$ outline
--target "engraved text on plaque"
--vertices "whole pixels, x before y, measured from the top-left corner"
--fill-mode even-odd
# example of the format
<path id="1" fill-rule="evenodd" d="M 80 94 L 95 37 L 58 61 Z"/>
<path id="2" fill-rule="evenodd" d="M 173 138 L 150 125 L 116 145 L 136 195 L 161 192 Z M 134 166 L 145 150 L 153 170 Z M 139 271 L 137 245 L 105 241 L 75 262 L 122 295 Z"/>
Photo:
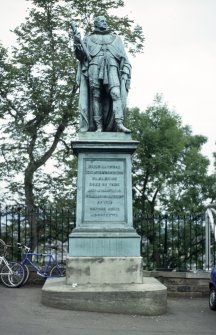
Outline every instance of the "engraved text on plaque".
<path id="1" fill-rule="evenodd" d="M 88 222 L 126 222 L 126 195 L 127 191 L 125 183 L 126 167 L 125 159 L 117 159 L 113 160 L 101 159 L 96 160 L 94 159 L 85 159 L 84 164 L 84 183 L 83 202 L 84 206 L 83 217 L 83 221 Z"/>

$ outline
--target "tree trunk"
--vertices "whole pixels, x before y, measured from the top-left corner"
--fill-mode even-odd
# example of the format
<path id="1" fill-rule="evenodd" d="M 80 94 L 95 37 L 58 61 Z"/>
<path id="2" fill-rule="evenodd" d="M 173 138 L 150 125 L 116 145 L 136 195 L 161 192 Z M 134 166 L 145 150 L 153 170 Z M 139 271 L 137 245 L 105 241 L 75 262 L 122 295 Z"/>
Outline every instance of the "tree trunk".
<path id="1" fill-rule="evenodd" d="M 30 226 L 31 246 L 31 250 L 34 251 L 37 245 L 38 236 L 37 227 L 36 214 L 36 210 L 34 202 L 34 195 L 33 188 L 34 190 L 33 179 L 35 170 L 32 166 L 32 164 L 29 164 L 26 169 L 25 172 L 24 184 L 25 192 L 26 205 L 27 209 L 28 221 Z"/>

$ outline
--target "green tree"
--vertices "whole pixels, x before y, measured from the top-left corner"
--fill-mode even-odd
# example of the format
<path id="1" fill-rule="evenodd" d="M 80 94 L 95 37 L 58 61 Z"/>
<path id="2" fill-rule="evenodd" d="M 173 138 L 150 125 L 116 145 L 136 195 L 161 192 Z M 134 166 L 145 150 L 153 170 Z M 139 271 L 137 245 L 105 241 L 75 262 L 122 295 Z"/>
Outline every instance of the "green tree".
<path id="1" fill-rule="evenodd" d="M 210 194 L 213 195 L 210 189 L 208 169 L 209 165 L 209 160 L 201 153 L 202 145 L 205 144 L 207 139 L 203 136 L 199 135 L 192 135 L 191 129 L 185 126 L 185 146 L 178 163 L 175 167 L 172 176 L 167 182 L 167 188 L 169 195 L 164 203 L 169 212 L 176 212 L 184 214 L 203 212 L 205 205 L 209 198 Z"/>
<path id="2" fill-rule="evenodd" d="M 156 96 L 154 104 L 141 113 L 137 107 L 128 111 L 128 125 L 132 130 L 132 138 L 140 142 L 133 158 L 133 192 L 135 221 L 134 222 L 138 232 L 142 237 L 142 251 L 144 258 L 145 265 L 148 269 L 173 267 L 180 269 L 186 269 L 195 263 L 198 268 L 202 267 L 202 253 L 204 248 L 203 217 L 206 203 L 213 200 L 215 196 L 215 175 L 208 175 L 209 160 L 201 152 L 202 146 L 207 140 L 204 136 L 192 134 L 190 127 L 182 125 L 180 116 L 169 109 L 160 96 Z"/>
<path id="3" fill-rule="evenodd" d="M 33 208 L 35 204 L 34 179 L 35 174 L 47 161 L 53 154 L 64 135 L 66 127 L 70 133 L 76 124 L 76 94 L 77 88 L 75 82 L 75 60 L 71 56 L 72 52 L 69 46 L 67 34 L 65 27 L 66 14 L 56 1 L 32 1 L 37 6 L 31 10 L 27 21 L 14 31 L 17 36 L 18 46 L 12 48 L 12 54 L 8 61 L 10 66 L 7 72 L 8 80 L 1 95 L 5 108 L 4 121 L 2 127 L 5 138 L 1 148 L 5 160 L 3 167 L 7 168 L 7 178 L 14 180 L 9 183 L 11 191 L 21 193 L 24 185 L 25 201 L 28 208 Z M 21 182 L 17 183 L 12 176 L 21 172 Z"/>
<path id="4" fill-rule="evenodd" d="M 152 106 L 142 113 L 136 107 L 128 112 L 128 125 L 132 130 L 132 137 L 140 142 L 134 156 L 133 165 L 134 205 L 135 209 L 147 214 L 154 215 L 158 210 L 163 211 L 183 213 L 200 210 L 207 198 L 206 182 L 208 177 L 208 169 L 209 161 L 201 153 L 201 147 L 207 140 L 204 136 L 193 135 L 189 127 L 183 127 L 180 116 L 169 110 L 168 106 L 164 104 L 160 96 L 157 96 Z"/>

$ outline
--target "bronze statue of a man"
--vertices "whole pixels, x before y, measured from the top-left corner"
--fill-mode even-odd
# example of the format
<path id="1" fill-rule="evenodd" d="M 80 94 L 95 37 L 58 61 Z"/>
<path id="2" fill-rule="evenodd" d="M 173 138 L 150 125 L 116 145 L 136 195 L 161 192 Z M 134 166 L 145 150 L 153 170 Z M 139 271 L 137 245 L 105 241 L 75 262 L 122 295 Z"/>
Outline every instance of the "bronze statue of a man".
<path id="1" fill-rule="evenodd" d="M 128 133 L 131 131 L 123 125 L 127 95 L 129 87 L 131 70 L 131 66 L 128 60 L 121 38 L 117 35 L 109 30 L 105 16 L 99 16 L 94 19 L 94 31 L 86 36 L 81 40 L 80 35 L 75 28 L 74 33 L 74 40 L 75 54 L 79 62 L 79 66 L 77 79 L 80 89 L 79 107 L 80 111 L 80 131 L 95 131 L 99 132 L 106 131 L 118 131 Z"/>

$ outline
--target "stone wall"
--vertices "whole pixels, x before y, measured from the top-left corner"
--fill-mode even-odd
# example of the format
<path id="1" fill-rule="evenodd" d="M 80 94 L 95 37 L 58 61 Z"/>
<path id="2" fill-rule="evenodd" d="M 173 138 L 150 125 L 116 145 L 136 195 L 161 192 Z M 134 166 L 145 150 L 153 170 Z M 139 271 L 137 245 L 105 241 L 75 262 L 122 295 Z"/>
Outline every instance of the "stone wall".
<path id="1" fill-rule="evenodd" d="M 207 297 L 209 292 L 209 284 L 210 272 L 199 272 L 195 273 L 189 272 L 180 272 L 158 271 L 144 271 L 144 277 L 154 277 L 167 287 L 168 296 L 173 297 Z M 45 281 L 45 279 L 37 275 L 36 272 L 31 270 L 30 273 L 30 277 L 28 283 L 30 285 L 34 284 L 43 285 Z"/>
<path id="2" fill-rule="evenodd" d="M 197 297 L 208 296 L 209 290 L 209 282 L 210 274 L 209 272 L 199 271 L 195 273 L 191 272 L 180 272 L 158 271 L 144 271 L 144 276 L 152 277 L 156 278 L 167 287 L 168 296 L 175 297 Z"/>

